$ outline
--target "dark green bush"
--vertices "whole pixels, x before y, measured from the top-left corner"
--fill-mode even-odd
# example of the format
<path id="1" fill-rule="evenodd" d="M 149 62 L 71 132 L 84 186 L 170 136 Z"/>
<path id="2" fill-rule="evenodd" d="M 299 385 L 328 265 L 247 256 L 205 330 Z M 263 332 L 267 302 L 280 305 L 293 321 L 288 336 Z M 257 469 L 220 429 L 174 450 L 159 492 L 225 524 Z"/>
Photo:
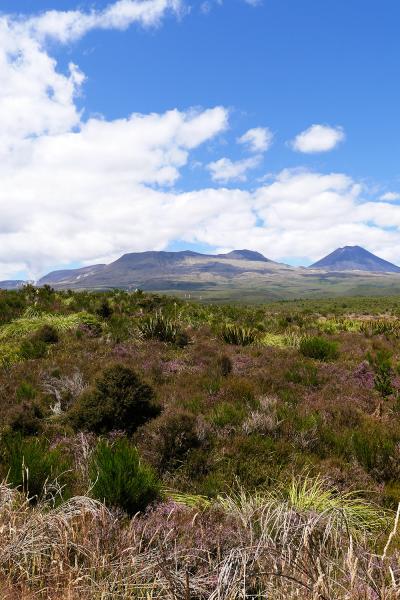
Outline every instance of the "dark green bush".
<path id="1" fill-rule="evenodd" d="M 37 331 L 35 335 L 35 339 L 39 340 L 47 344 L 56 344 L 59 340 L 59 335 L 57 329 L 51 325 L 44 325 Z"/>
<path id="2" fill-rule="evenodd" d="M 231 359 L 226 355 L 221 355 L 217 360 L 217 364 L 218 370 L 223 377 L 227 377 L 232 371 L 233 367 Z"/>
<path id="3" fill-rule="evenodd" d="M 9 413 L 8 424 L 13 431 L 18 432 L 25 436 L 36 435 L 40 432 L 42 425 L 42 421 L 44 416 L 44 412 L 41 406 L 36 402 L 23 401 L 22 403 L 13 407 Z"/>
<path id="4" fill-rule="evenodd" d="M 115 430 L 125 431 L 131 435 L 138 427 L 159 414 L 160 410 L 154 401 L 154 393 L 151 387 L 140 380 L 134 371 L 121 365 L 115 365 L 106 369 L 103 374 L 96 382 L 94 389 L 84 392 L 69 412 L 69 419 L 73 427 L 77 430 L 91 431 L 100 434 Z"/>
<path id="5" fill-rule="evenodd" d="M 333 360 L 338 357 L 338 350 L 336 342 L 330 341 L 325 338 L 315 336 L 317 337 L 307 337 L 302 339 L 300 343 L 300 351 L 302 355 L 311 358 L 324 361 Z"/>
<path id="6" fill-rule="evenodd" d="M 119 508 L 131 516 L 140 511 L 144 511 L 148 505 L 155 501 L 160 495 L 161 485 L 155 473 L 151 467 L 141 462 L 136 448 L 125 438 L 121 438 L 111 444 L 103 440 L 99 441 L 92 455 L 89 470 L 90 477 L 93 482 L 92 495 L 109 506 Z"/>
<path id="7" fill-rule="evenodd" d="M 19 489 L 33 502 L 53 494 L 52 483 L 57 480 L 64 499 L 70 495 L 71 473 L 71 463 L 61 448 L 50 449 L 47 440 L 40 438 L 24 438 L 19 434 L 4 435 L 0 445 L 2 470 L 10 485 Z"/>
<path id="8" fill-rule="evenodd" d="M 101 318 L 105 319 L 109 319 L 113 313 L 113 310 L 110 304 L 107 299 L 103 299 L 96 311 L 96 312 Z"/>

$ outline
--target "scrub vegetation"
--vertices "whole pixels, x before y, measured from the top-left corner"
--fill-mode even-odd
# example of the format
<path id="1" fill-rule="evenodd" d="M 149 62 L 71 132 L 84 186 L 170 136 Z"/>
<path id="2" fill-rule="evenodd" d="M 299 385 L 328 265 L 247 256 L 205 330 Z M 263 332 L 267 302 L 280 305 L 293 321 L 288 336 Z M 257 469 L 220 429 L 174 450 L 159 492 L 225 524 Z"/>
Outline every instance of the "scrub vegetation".
<path id="1" fill-rule="evenodd" d="M 255 306 L 194 303 L 138 291 L 72 292 L 27 286 L 18 291 L 0 291 L 0 525 L 0 597 L 6 599 L 236 600 L 243 599 L 395 600 L 400 595 L 400 563 L 397 507 L 400 501 L 400 299 L 396 297 L 278 302 Z"/>

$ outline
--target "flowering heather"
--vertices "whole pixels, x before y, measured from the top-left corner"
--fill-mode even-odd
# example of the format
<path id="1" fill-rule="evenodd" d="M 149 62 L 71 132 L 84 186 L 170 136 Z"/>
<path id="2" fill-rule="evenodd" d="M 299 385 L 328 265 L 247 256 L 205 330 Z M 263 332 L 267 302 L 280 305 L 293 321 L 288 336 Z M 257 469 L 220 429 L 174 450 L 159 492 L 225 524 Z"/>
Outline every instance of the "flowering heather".
<path id="1" fill-rule="evenodd" d="M 372 370 L 368 361 L 364 360 L 364 361 L 360 363 L 357 367 L 354 372 L 354 377 L 359 381 L 361 385 L 369 389 L 373 389 L 374 385 L 374 374 Z"/>

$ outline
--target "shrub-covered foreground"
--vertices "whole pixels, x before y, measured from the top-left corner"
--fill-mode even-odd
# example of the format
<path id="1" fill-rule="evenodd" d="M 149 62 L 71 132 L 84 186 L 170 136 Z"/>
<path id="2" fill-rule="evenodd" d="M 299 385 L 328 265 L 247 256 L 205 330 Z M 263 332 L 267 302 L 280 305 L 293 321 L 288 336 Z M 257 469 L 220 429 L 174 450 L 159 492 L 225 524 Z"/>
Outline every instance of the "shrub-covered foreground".
<path id="1" fill-rule="evenodd" d="M 396 529 L 388 530 L 389 520 L 382 512 L 353 497 L 322 492 L 322 481 L 299 483 L 293 482 L 291 493 L 247 495 L 243 490 L 203 504 L 203 498 L 185 497 L 165 500 L 130 520 L 118 518 L 101 503 L 84 496 L 72 498 L 55 509 L 43 504 L 30 508 L 19 493 L 4 485 L 0 489 L 0 516 L 2 527 L 0 546 L 0 569 L 3 598 L 140 599 L 167 598 L 179 600 L 269 598 L 286 600 L 319 598 L 343 600 L 376 599 L 393 600 L 399 596 L 400 556 L 392 549 Z"/>
<path id="2" fill-rule="evenodd" d="M 240 598 L 382 600 L 400 597 L 400 579 L 396 512 L 400 497 L 400 298 L 283 302 L 262 306 L 204 305 L 137 292 L 75 293 L 27 287 L 17 292 L 0 292 L 0 482 L 0 598 L 99 599 L 235 600 Z"/>

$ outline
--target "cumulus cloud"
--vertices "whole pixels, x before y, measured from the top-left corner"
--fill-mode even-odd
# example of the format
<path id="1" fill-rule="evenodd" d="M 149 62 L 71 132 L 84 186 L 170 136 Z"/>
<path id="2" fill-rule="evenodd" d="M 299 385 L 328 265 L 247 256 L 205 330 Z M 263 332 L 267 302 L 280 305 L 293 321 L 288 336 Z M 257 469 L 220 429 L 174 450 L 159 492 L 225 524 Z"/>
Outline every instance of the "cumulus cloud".
<path id="1" fill-rule="evenodd" d="M 267 128 L 258 127 L 250 129 L 237 140 L 240 144 L 247 146 L 250 151 L 255 152 L 265 152 L 271 147 L 273 139 L 273 133 Z"/>
<path id="2" fill-rule="evenodd" d="M 87 13 L 79 10 L 68 11 L 50 10 L 23 22 L 22 29 L 28 30 L 33 37 L 41 39 L 52 38 L 64 43 L 79 39 L 92 29 L 116 29 L 125 30 L 135 22 L 146 27 L 157 25 L 168 11 L 177 13 L 184 8 L 181 0 L 119 0 L 100 11 L 92 10 Z"/>
<path id="3" fill-rule="evenodd" d="M 311 127 L 297 135 L 295 139 L 291 143 L 292 148 L 296 151 L 304 153 L 313 153 L 326 152 L 332 150 L 341 142 L 345 139 L 345 133 L 341 127 L 331 127 L 327 125 L 314 124 Z"/>
<path id="4" fill-rule="evenodd" d="M 30 271 L 45 269 L 46 265 L 102 256 L 112 256 L 121 251 L 167 243 L 169 238 L 163 234 L 162 216 L 171 197 L 168 193 L 154 190 L 152 186 L 170 186 L 179 178 L 179 170 L 188 162 L 189 151 L 225 129 L 227 116 L 225 109 L 217 107 L 199 112 L 181 112 L 174 110 L 163 114 L 133 115 L 129 118 L 110 122 L 93 119 L 82 125 L 79 131 L 26 139 L 19 144 L 18 151 L 19 160 L 10 152 L 7 160 L 0 163 L 0 203 L 2 218 L 0 226 L 0 242 L 8 250 L 2 253 L 2 258 L 13 263 L 25 261 Z M 153 224 L 145 220 L 152 214 Z"/>
<path id="5" fill-rule="evenodd" d="M 380 196 L 380 200 L 388 202 L 394 202 L 400 200 L 400 193 L 392 192 L 388 192 Z"/>
<path id="6" fill-rule="evenodd" d="M 213 181 L 227 183 L 230 181 L 246 181 L 248 171 L 257 167 L 261 164 L 262 156 L 255 156 L 250 158 L 237 161 L 233 161 L 230 159 L 225 157 L 213 162 L 209 163 L 207 167 L 211 174 Z"/>
<path id="7" fill-rule="evenodd" d="M 175 187 L 194 150 L 227 129 L 229 113 L 224 107 L 182 111 L 173 110 L 160 114 L 132 114 L 123 119 L 110 121 L 101 118 L 83 119 L 75 103 L 86 78 L 77 65 L 71 64 L 66 72 L 62 72 L 46 47 L 47 36 L 65 42 L 82 35 L 89 25 L 62 11 L 56 15 L 47 13 L 31 20 L 0 18 L 0 232 L 0 280 L 25 269 L 34 278 L 52 267 L 81 261 L 86 264 L 112 260 L 125 252 L 166 248 L 174 239 L 224 248 L 250 247 L 278 260 L 288 256 L 308 256 L 312 261 L 337 246 L 349 243 L 361 243 L 389 260 L 397 261 L 400 255 L 400 208 L 386 197 L 377 202 L 363 202 L 362 188 L 347 175 L 284 170 L 253 191 L 220 187 L 178 193 Z M 144 25 L 157 23 L 159 18 L 178 7 L 178 3 L 158 0 L 116 2 L 101 12 L 90 13 L 91 26 L 123 27 L 136 20 Z M 260 165 L 263 139 L 247 132 L 245 142 L 260 153 L 241 161 L 224 158 L 208 164 L 215 182 L 245 181 L 249 171 Z"/>

